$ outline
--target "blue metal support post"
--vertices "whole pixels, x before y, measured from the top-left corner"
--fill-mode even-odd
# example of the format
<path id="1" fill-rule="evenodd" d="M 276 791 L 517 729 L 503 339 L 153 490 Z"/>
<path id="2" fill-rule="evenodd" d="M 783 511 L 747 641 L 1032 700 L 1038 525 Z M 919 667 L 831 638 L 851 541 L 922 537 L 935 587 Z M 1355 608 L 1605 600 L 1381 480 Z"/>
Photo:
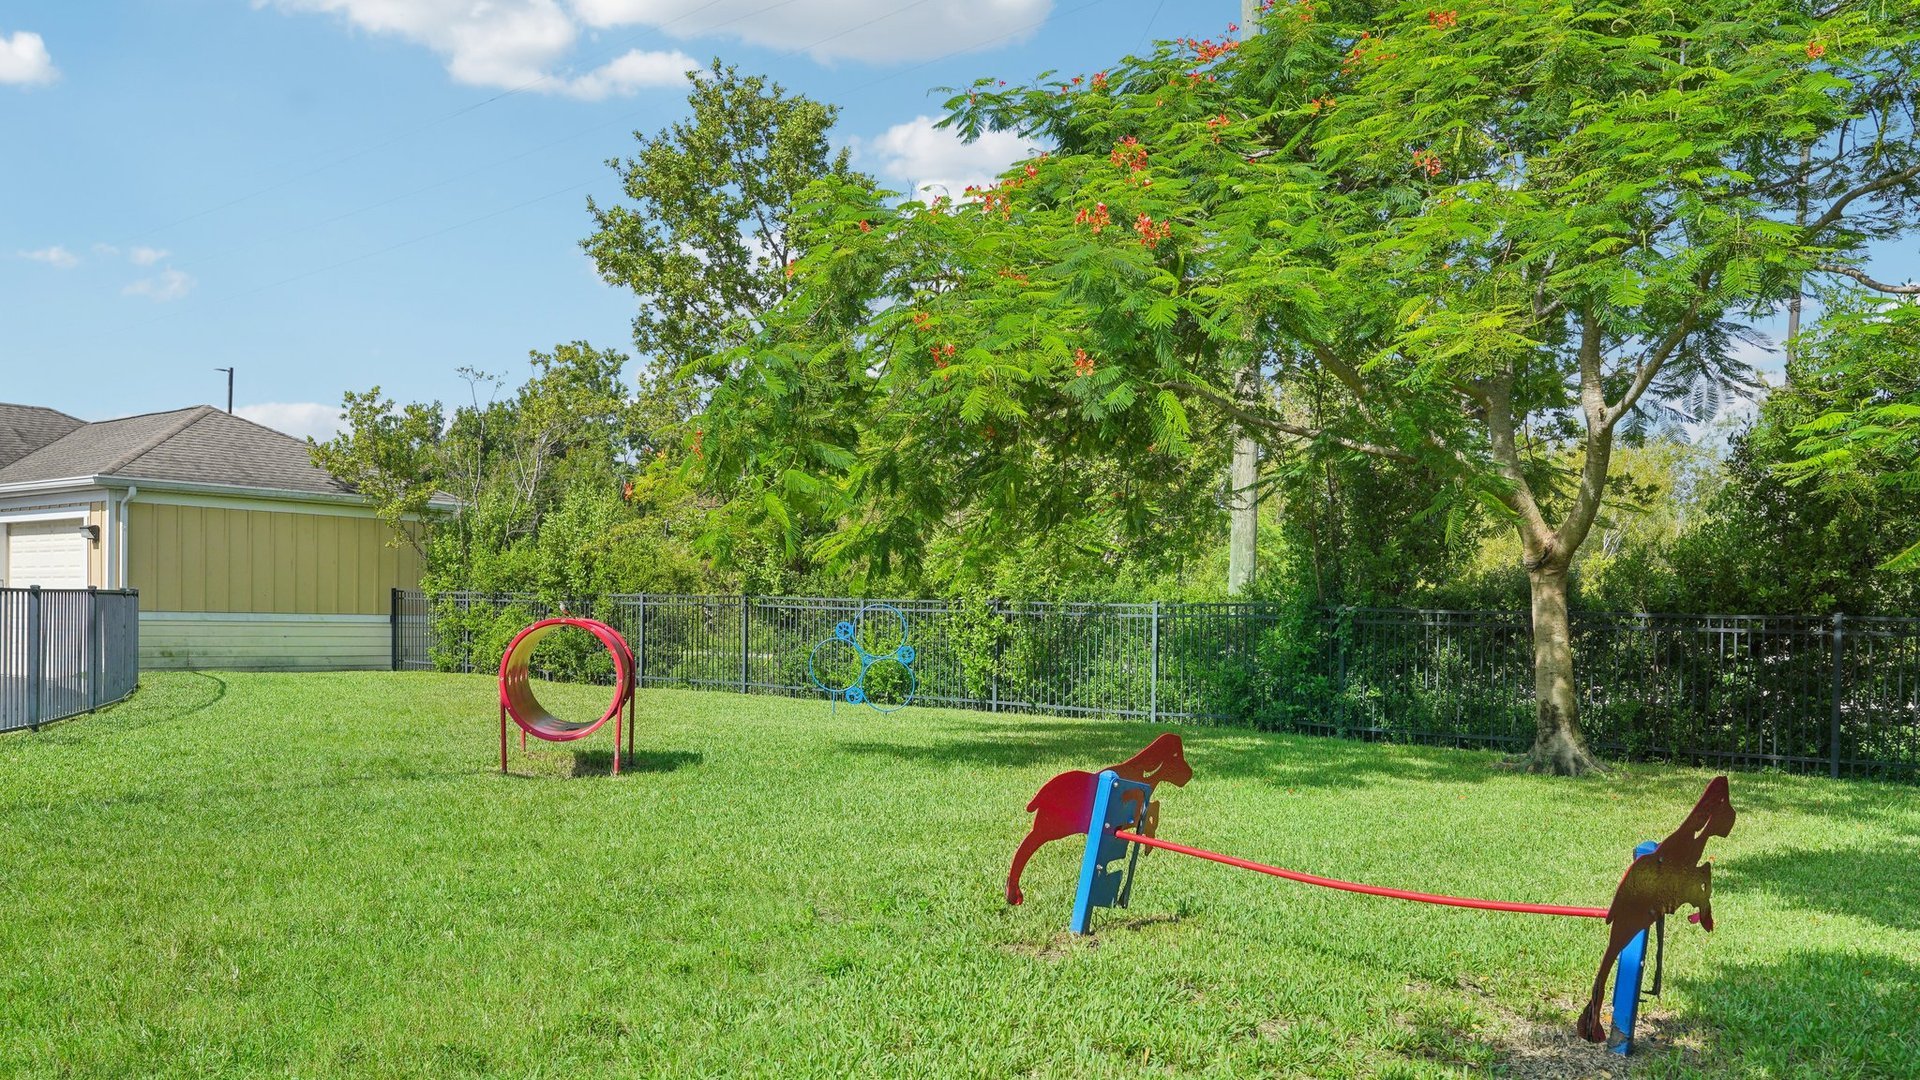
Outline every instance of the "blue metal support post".
<path id="1" fill-rule="evenodd" d="M 1630 941 L 1619 957 L 1612 1000 L 1611 1029 L 1607 1044 L 1611 1051 L 1623 1056 L 1631 1053 L 1639 1002 L 1641 998 L 1647 941 L 1647 931 L 1643 931 Z M 1634 848 L 1634 859 L 1656 851 L 1658 841 L 1644 841 Z"/>

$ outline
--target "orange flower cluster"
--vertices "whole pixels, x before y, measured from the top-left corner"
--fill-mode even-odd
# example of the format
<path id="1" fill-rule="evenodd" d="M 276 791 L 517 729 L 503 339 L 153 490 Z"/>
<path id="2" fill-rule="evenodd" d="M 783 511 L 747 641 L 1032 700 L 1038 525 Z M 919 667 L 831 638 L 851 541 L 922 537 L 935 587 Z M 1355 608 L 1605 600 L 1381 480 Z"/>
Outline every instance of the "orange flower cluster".
<path id="1" fill-rule="evenodd" d="M 704 437 L 704 428 L 696 429 L 691 448 L 693 454 L 697 457 L 704 457 L 703 452 L 702 445 Z"/>
<path id="2" fill-rule="evenodd" d="M 859 222 L 859 231 L 863 233 L 870 233 L 872 229 L 870 222 L 864 219 Z"/>
<path id="3" fill-rule="evenodd" d="M 1299 5 L 1298 18 L 1301 23 L 1309 23 L 1313 21 L 1315 12 L 1313 3 L 1309 0 L 1302 0 Z M 1270 9 L 1273 4 L 1270 0 L 1265 9 Z"/>
<path id="4" fill-rule="evenodd" d="M 1170 236 L 1171 226 L 1170 222 L 1161 222 L 1156 224 L 1148 214 L 1142 212 L 1136 217 L 1135 230 L 1139 234 L 1141 244 L 1151 249 L 1156 248 L 1159 242 Z"/>
<path id="5" fill-rule="evenodd" d="M 1819 41 L 1809 42 L 1806 48 L 1806 54 L 1811 59 L 1818 59 L 1824 56 L 1826 52 L 1826 47 Z"/>
<path id="6" fill-rule="evenodd" d="M 935 344 L 929 348 L 937 368 L 945 369 L 956 352 L 956 347 L 950 343 L 942 345 Z"/>
<path id="7" fill-rule="evenodd" d="M 1392 58 L 1395 54 L 1379 51 L 1371 51 L 1380 43 L 1370 33 L 1363 31 L 1359 38 L 1342 60 L 1341 71 L 1347 75 L 1356 71 L 1363 61 L 1370 60 L 1379 63 Z"/>
<path id="8" fill-rule="evenodd" d="M 1127 136 L 1117 143 L 1110 154 L 1110 163 L 1117 167 L 1126 168 L 1132 172 L 1137 172 L 1145 168 L 1148 160 L 1148 151 L 1139 141 L 1137 137 Z"/>
<path id="9" fill-rule="evenodd" d="M 1095 370 L 1095 362 L 1083 348 L 1076 348 L 1074 354 L 1074 367 L 1077 375 L 1083 377 L 1091 375 Z"/>
<path id="10" fill-rule="evenodd" d="M 1428 18 L 1430 25 L 1437 29 L 1443 30 L 1452 29 L 1457 25 L 1458 19 L 1457 12 L 1452 10 L 1445 11 L 1429 11 Z"/>
<path id="11" fill-rule="evenodd" d="M 1109 213 L 1105 203 L 1098 203 L 1093 211 L 1089 211 L 1083 208 L 1076 213 L 1075 224 L 1091 225 L 1093 234 L 1097 237 L 1105 227 L 1111 224 Z"/>
<path id="12" fill-rule="evenodd" d="M 1335 103 L 1335 98 L 1330 95 L 1323 98 L 1316 98 L 1311 100 L 1308 104 L 1309 110 L 1317 113 L 1333 107 Z"/>
<path id="13" fill-rule="evenodd" d="M 1091 88 L 1098 90 L 1105 90 L 1108 84 L 1108 80 L 1106 72 L 1102 71 L 1097 73 L 1092 77 Z"/>
<path id="14" fill-rule="evenodd" d="M 1021 285 L 1025 285 L 1029 284 L 1029 279 L 1027 275 L 1013 271 L 1010 267 L 1003 267 L 997 272 L 998 276 L 1009 279 Z"/>
<path id="15" fill-rule="evenodd" d="M 1229 39 L 1216 42 L 1211 39 L 1199 40 L 1190 38 L 1180 43 L 1194 51 L 1196 62 L 1204 65 L 1235 51 L 1239 46 L 1239 42 Z"/>
<path id="16" fill-rule="evenodd" d="M 980 208 L 983 213 L 999 212 L 1003 220 L 1010 219 L 1010 199 L 1004 187 L 991 187 L 985 188 L 969 185 L 965 190 L 966 194 L 978 198 Z M 1005 186 L 1017 186 L 1012 180 Z"/>
<path id="17" fill-rule="evenodd" d="M 1443 170 L 1443 164 L 1441 158 L 1431 150 L 1419 150 L 1414 153 L 1412 161 L 1415 168 L 1422 170 L 1430 177 L 1436 176 Z"/>
<path id="18" fill-rule="evenodd" d="M 796 260 L 789 260 L 785 267 L 785 275 L 788 279 L 792 279 L 796 274 L 795 266 Z"/>
<path id="19" fill-rule="evenodd" d="M 1227 114 L 1222 113 L 1208 120 L 1207 125 L 1213 132 L 1212 138 L 1215 143 L 1219 143 L 1221 130 L 1230 124 L 1230 120 Z"/>
<path id="20" fill-rule="evenodd" d="M 931 319 L 927 313 L 917 311 L 912 313 L 911 319 L 914 325 L 915 329 L 923 332 L 929 328 Z"/>

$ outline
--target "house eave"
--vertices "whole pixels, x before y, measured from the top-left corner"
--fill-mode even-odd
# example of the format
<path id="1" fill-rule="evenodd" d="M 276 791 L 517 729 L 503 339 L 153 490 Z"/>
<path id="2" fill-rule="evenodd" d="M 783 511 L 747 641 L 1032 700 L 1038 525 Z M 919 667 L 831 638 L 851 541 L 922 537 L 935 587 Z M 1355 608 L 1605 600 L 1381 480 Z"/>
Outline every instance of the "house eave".
<path id="1" fill-rule="evenodd" d="M 122 475 L 90 477 L 89 483 L 116 491 L 137 486 L 141 491 L 164 492 L 193 495 L 222 496 L 234 498 L 361 507 L 371 510 L 372 504 L 359 494 L 318 492 L 254 486 L 213 484 Z M 457 502 L 434 501 L 428 505 L 433 512 L 454 512 L 460 508 Z"/>
<path id="2" fill-rule="evenodd" d="M 102 478 L 95 476 L 78 476 L 38 481 L 0 484 L 0 498 L 54 494 L 103 487 Z"/>

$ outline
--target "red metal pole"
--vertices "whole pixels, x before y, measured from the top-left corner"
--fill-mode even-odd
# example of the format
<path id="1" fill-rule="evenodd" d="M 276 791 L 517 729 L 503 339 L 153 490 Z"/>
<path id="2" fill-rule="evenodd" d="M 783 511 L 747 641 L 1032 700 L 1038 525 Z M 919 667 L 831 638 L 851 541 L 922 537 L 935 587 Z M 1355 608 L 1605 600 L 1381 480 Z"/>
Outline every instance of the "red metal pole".
<path id="1" fill-rule="evenodd" d="M 1120 839 L 1299 882 L 1346 891 L 1441 905 L 1498 911 L 1581 917 L 1606 918 L 1607 909 L 1601 908 L 1518 903 L 1433 894 L 1368 885 L 1312 875 L 1237 858 L 1202 849 L 1186 846 L 1125 830 L 1118 830 L 1113 834 Z"/>

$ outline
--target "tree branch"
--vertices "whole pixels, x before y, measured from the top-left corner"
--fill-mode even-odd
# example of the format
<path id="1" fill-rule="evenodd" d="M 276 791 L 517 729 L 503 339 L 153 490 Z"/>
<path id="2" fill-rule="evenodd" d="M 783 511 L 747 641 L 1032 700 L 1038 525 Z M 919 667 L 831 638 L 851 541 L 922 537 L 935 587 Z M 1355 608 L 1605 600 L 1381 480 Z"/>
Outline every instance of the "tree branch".
<path id="1" fill-rule="evenodd" d="M 1858 269 L 1832 264 L 1819 264 L 1817 270 L 1850 278 L 1874 290 L 1893 295 L 1920 296 L 1920 284 L 1896 285 L 1880 282 Z"/>
<path id="2" fill-rule="evenodd" d="M 1632 409 L 1673 353 L 1692 330 L 1698 318 L 1702 300 L 1713 278 L 1715 268 L 1710 266 L 1697 275 L 1695 295 L 1686 314 L 1646 357 L 1629 387 L 1617 404 L 1606 411 L 1605 428 L 1609 431 Z"/>
<path id="3" fill-rule="evenodd" d="M 1809 225 L 1807 235 L 1815 235 L 1844 217 L 1848 205 L 1860 198 L 1915 179 L 1920 177 L 1920 163 L 1857 187 L 1843 194 L 1822 215 Z"/>
<path id="4" fill-rule="evenodd" d="M 1547 525 L 1527 481 L 1515 440 L 1515 420 L 1512 407 L 1514 369 L 1510 366 L 1487 380 L 1488 395 L 1487 422 L 1489 449 L 1501 476 L 1511 485 L 1511 490 L 1495 494 L 1518 517 L 1526 565 L 1530 571 L 1545 563 L 1553 555 L 1554 533 Z"/>
<path id="5" fill-rule="evenodd" d="M 1398 449 L 1334 434 L 1324 430 L 1300 426 L 1246 408 L 1229 395 L 1203 385 L 1182 381 L 1159 383 L 1160 389 L 1204 398 L 1241 423 L 1271 432 L 1309 440 L 1325 440 L 1348 449 L 1374 456 L 1405 462 L 1415 461 L 1414 456 Z"/>
<path id="6" fill-rule="evenodd" d="M 1556 533 L 1557 546 L 1570 553 L 1577 551 L 1584 542 L 1600 508 L 1608 480 L 1613 431 L 1605 398 L 1602 364 L 1602 331 L 1598 320 L 1590 309 L 1580 313 L 1581 338 L 1579 348 L 1580 397 L 1587 433 L 1580 483 L 1574 499 Z"/>

